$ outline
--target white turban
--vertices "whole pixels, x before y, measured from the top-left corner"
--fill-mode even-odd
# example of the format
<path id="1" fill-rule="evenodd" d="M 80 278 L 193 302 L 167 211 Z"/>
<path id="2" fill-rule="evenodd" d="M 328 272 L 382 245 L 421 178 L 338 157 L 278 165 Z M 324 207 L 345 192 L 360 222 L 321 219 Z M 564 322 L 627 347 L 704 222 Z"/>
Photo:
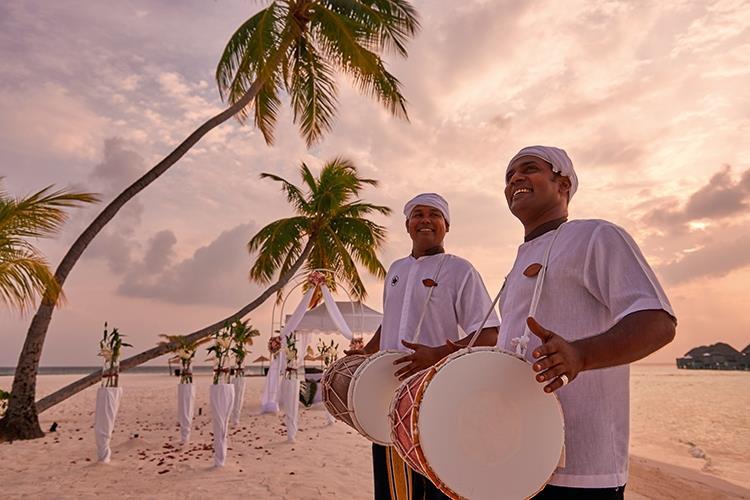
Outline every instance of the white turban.
<path id="1" fill-rule="evenodd" d="M 442 214 L 447 224 L 450 224 L 450 217 L 448 203 L 443 197 L 435 193 L 423 193 L 416 196 L 406 203 L 403 213 L 408 219 L 415 206 L 422 205 L 438 209 Z"/>
<path id="2" fill-rule="evenodd" d="M 510 161 L 506 170 L 506 177 L 512 163 L 519 158 L 525 156 L 531 156 L 539 158 L 551 164 L 553 172 L 569 178 L 571 184 L 569 194 L 569 200 L 573 196 L 577 189 L 578 185 L 578 179 L 571 160 L 565 151 L 559 148 L 547 146 L 527 146 L 520 150 Z"/>

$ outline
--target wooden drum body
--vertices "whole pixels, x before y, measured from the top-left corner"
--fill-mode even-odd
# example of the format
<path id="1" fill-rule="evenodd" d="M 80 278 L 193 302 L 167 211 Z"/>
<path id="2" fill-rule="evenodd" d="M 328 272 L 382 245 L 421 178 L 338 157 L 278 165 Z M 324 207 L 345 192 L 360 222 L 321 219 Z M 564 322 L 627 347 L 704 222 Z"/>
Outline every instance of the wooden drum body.
<path id="1" fill-rule="evenodd" d="M 327 369 L 323 378 L 323 398 L 328 411 L 336 418 L 348 424 L 369 440 L 382 445 L 391 445 L 391 429 L 389 417 L 389 410 L 394 393 L 401 382 L 394 376 L 399 367 L 392 364 L 395 360 L 407 354 L 403 351 L 385 350 L 369 356 L 359 355 L 347 356 L 338 360 Z"/>
<path id="2" fill-rule="evenodd" d="M 564 444 L 564 420 L 559 401 L 555 395 L 544 393 L 528 362 L 494 347 L 475 347 L 455 352 L 434 366 L 412 376 L 399 386 L 393 400 L 390 413 L 393 444 L 406 462 L 451 497 L 477 499 L 524 498 L 532 496 L 544 487 L 560 461 Z"/>

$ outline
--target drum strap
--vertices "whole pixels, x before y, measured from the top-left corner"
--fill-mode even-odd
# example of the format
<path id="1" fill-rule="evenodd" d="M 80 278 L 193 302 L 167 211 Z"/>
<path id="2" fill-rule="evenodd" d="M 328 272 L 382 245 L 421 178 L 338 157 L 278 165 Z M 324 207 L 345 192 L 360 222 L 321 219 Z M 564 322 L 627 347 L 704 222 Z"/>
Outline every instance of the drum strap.
<path id="1" fill-rule="evenodd" d="M 534 317 L 537 310 L 548 266 L 550 255 L 553 246 L 566 223 L 563 223 L 555 232 L 545 252 L 541 268 L 535 285 L 528 315 L 530 317 Z M 515 348 L 515 353 L 524 359 L 526 354 L 531 334 L 531 332 L 527 324 L 524 324 L 524 331 L 523 335 L 512 339 L 511 343 Z"/>
<path id="2" fill-rule="evenodd" d="M 544 255 L 542 267 L 538 275 L 534 290 L 530 307 L 529 316 L 534 316 L 536 312 L 541 294 L 542 287 L 548 264 L 552 247 L 560 232 L 565 223 L 563 223 L 556 231 Z M 514 338 L 511 342 L 515 349 L 517 356 L 525 357 L 526 352 L 531 332 L 526 324 L 523 336 Z M 492 303 L 482 322 L 467 347 L 472 348 L 479 337 L 479 335 L 494 309 L 503 291 L 502 287 L 492 302 Z"/>
<path id="3" fill-rule="evenodd" d="M 417 325 L 415 334 L 412 342 L 417 344 L 421 332 L 421 328 L 425 317 L 430 299 L 432 294 L 434 290 L 438 285 L 438 279 L 439 275 L 444 263 L 450 255 L 446 254 L 442 254 L 433 280 L 435 283 L 434 285 L 429 287 L 419 320 Z"/>

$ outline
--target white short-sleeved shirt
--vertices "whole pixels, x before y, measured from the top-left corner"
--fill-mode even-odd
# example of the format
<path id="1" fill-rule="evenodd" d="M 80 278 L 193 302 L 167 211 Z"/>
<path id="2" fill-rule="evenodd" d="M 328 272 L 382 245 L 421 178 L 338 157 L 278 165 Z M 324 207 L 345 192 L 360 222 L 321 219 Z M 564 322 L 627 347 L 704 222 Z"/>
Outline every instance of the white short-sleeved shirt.
<path id="1" fill-rule="evenodd" d="M 544 255 L 556 231 L 560 233 L 551 251 L 547 272 L 535 317 L 541 325 L 571 341 L 593 336 L 605 332 L 627 315 L 640 310 L 664 310 L 674 317 L 671 306 L 663 290 L 633 239 L 620 227 L 602 220 L 574 220 L 520 246 L 513 268 L 507 277 L 500 300 L 500 310 L 502 322 L 498 346 L 513 351 L 511 339 L 522 336 L 537 276 L 527 277 L 522 273 L 530 264 L 542 263 Z M 565 467 L 557 469 L 549 484 L 568 487 L 603 488 L 623 486 L 627 481 L 629 434 L 629 366 L 622 366 L 580 372 L 572 383 L 556 391 L 564 412 L 566 456 Z M 531 335 L 526 357 L 532 361 L 531 353 L 541 342 L 536 336 Z"/>
<path id="2" fill-rule="evenodd" d="M 422 281 L 430 278 L 438 283 L 430 299 L 418 343 L 434 347 L 445 344 L 448 339 L 455 341 L 462 337 L 459 328 L 467 333 L 472 333 L 478 328 L 491 306 L 491 301 L 480 275 L 467 260 L 447 253 L 417 258 L 410 256 L 394 261 L 385 277 L 384 290 L 383 317 L 381 328 L 380 349 L 406 350 L 401 341 L 413 341 L 417 326 L 429 288 Z M 497 327 L 500 323 L 494 310 L 484 327 Z M 438 277 L 436 275 L 441 259 L 445 259 Z"/>

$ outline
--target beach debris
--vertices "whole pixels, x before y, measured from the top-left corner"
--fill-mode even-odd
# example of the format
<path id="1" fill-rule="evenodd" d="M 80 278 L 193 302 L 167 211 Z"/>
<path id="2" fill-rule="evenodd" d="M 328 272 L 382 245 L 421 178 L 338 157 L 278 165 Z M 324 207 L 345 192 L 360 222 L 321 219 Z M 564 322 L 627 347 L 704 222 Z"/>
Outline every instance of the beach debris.
<path id="1" fill-rule="evenodd" d="M 50 428 L 49 432 L 56 432 L 56 431 L 58 427 L 58 423 L 54 421 Z"/>

